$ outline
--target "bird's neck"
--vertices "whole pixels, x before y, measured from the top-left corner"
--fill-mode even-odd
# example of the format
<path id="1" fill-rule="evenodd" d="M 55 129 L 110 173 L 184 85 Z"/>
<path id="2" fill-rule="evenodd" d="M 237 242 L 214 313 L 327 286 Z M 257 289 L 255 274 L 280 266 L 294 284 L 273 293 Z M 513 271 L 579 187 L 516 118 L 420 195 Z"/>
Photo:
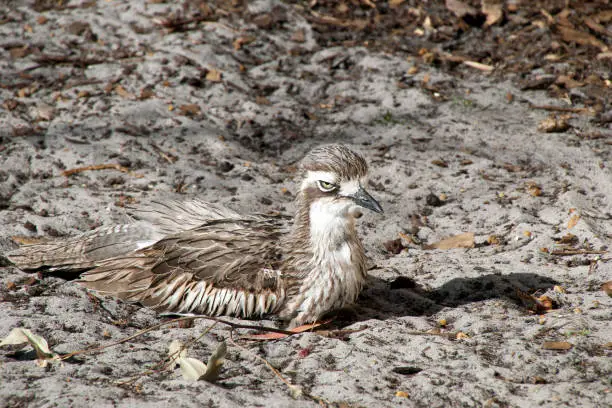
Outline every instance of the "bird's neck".
<path id="1" fill-rule="evenodd" d="M 301 195 L 297 199 L 297 208 L 291 242 L 292 246 L 299 252 L 310 258 L 323 259 L 343 249 L 346 244 L 350 245 L 352 251 L 364 252 L 356 231 L 354 217 L 349 214 L 347 210 L 333 203 L 322 201 L 311 202 L 305 197 Z"/>
<path id="2" fill-rule="evenodd" d="M 285 308 L 283 317 L 291 320 L 291 326 L 298 325 L 321 318 L 328 311 L 340 308 L 355 301 L 365 281 L 366 273 L 366 260 L 363 247 L 356 233 L 354 217 L 340 207 L 340 203 L 321 201 L 310 202 L 304 197 L 298 197 L 295 223 L 290 242 L 291 248 L 289 275 L 295 279 L 288 291 L 289 300 Z"/>

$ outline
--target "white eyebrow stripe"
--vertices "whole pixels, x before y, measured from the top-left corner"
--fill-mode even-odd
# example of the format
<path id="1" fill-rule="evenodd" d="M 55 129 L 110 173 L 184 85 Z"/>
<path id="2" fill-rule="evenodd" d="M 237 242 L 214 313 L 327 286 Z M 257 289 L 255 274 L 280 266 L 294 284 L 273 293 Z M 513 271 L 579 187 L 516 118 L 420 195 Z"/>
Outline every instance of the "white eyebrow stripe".
<path id="1" fill-rule="evenodd" d="M 311 184 L 317 181 L 323 181 L 328 183 L 337 184 L 337 178 L 335 174 L 330 172 L 322 171 L 308 171 L 306 178 L 304 180 L 303 184 Z"/>

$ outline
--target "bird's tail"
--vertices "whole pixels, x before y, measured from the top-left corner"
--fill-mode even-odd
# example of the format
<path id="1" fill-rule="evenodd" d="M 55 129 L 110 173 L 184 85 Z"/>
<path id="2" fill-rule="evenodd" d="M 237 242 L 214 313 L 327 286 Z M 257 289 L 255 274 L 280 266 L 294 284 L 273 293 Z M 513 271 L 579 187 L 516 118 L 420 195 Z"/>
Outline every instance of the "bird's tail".
<path id="1" fill-rule="evenodd" d="M 42 269 L 72 271 L 81 271 L 93 268 L 101 261 L 107 259 L 123 255 L 150 245 L 162 237 L 147 223 L 132 223 L 105 227 L 65 240 L 39 244 L 25 245 L 5 255 L 7 259 L 22 270 L 31 270 Z"/>

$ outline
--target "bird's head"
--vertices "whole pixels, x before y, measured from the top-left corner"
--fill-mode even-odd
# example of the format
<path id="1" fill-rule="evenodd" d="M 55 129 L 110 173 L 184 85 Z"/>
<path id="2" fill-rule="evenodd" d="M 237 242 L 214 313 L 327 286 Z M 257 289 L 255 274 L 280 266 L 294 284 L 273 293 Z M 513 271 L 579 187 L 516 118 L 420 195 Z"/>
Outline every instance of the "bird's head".
<path id="1" fill-rule="evenodd" d="M 344 216 L 349 215 L 357 218 L 361 216 L 360 208 L 365 208 L 381 214 L 383 210 L 380 205 L 363 187 L 368 171 L 368 167 L 365 159 L 345 146 L 334 144 L 321 146 L 314 149 L 302 160 L 301 167 L 305 173 L 301 188 L 301 194 L 309 203 L 312 211 L 315 207 L 317 212 L 329 215 Z"/>

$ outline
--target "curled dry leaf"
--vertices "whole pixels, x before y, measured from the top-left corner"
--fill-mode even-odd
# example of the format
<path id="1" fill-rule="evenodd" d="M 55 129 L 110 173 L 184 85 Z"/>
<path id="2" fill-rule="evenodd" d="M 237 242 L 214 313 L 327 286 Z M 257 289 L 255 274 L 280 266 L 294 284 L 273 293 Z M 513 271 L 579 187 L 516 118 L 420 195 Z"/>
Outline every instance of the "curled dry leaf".
<path id="1" fill-rule="evenodd" d="M 486 15 L 486 20 L 484 25 L 487 27 L 497 23 L 502 19 L 503 15 L 503 1 L 499 0 L 481 0 L 482 13 Z"/>
<path id="2" fill-rule="evenodd" d="M 445 250 L 457 248 L 473 248 L 475 244 L 474 237 L 474 233 L 465 233 L 449 237 L 429 245 L 425 245 L 423 249 L 440 249 Z"/>
<path id="3" fill-rule="evenodd" d="M 169 347 L 169 353 L 170 363 L 175 366 L 179 364 L 183 378 L 190 380 L 203 380 L 211 382 L 215 381 L 218 377 L 227 351 L 227 347 L 225 342 L 221 342 L 206 364 L 197 359 L 186 356 L 186 350 L 181 341 L 173 340 Z"/>
<path id="4" fill-rule="evenodd" d="M 46 340 L 41 336 L 32 333 L 30 330 L 22 328 L 14 328 L 0 343 L 0 347 L 7 345 L 15 345 L 22 348 L 29 344 L 29 345 L 33 347 L 38 357 L 37 364 L 42 367 L 46 367 L 49 361 L 60 361 L 59 355 L 51 351 Z"/>

